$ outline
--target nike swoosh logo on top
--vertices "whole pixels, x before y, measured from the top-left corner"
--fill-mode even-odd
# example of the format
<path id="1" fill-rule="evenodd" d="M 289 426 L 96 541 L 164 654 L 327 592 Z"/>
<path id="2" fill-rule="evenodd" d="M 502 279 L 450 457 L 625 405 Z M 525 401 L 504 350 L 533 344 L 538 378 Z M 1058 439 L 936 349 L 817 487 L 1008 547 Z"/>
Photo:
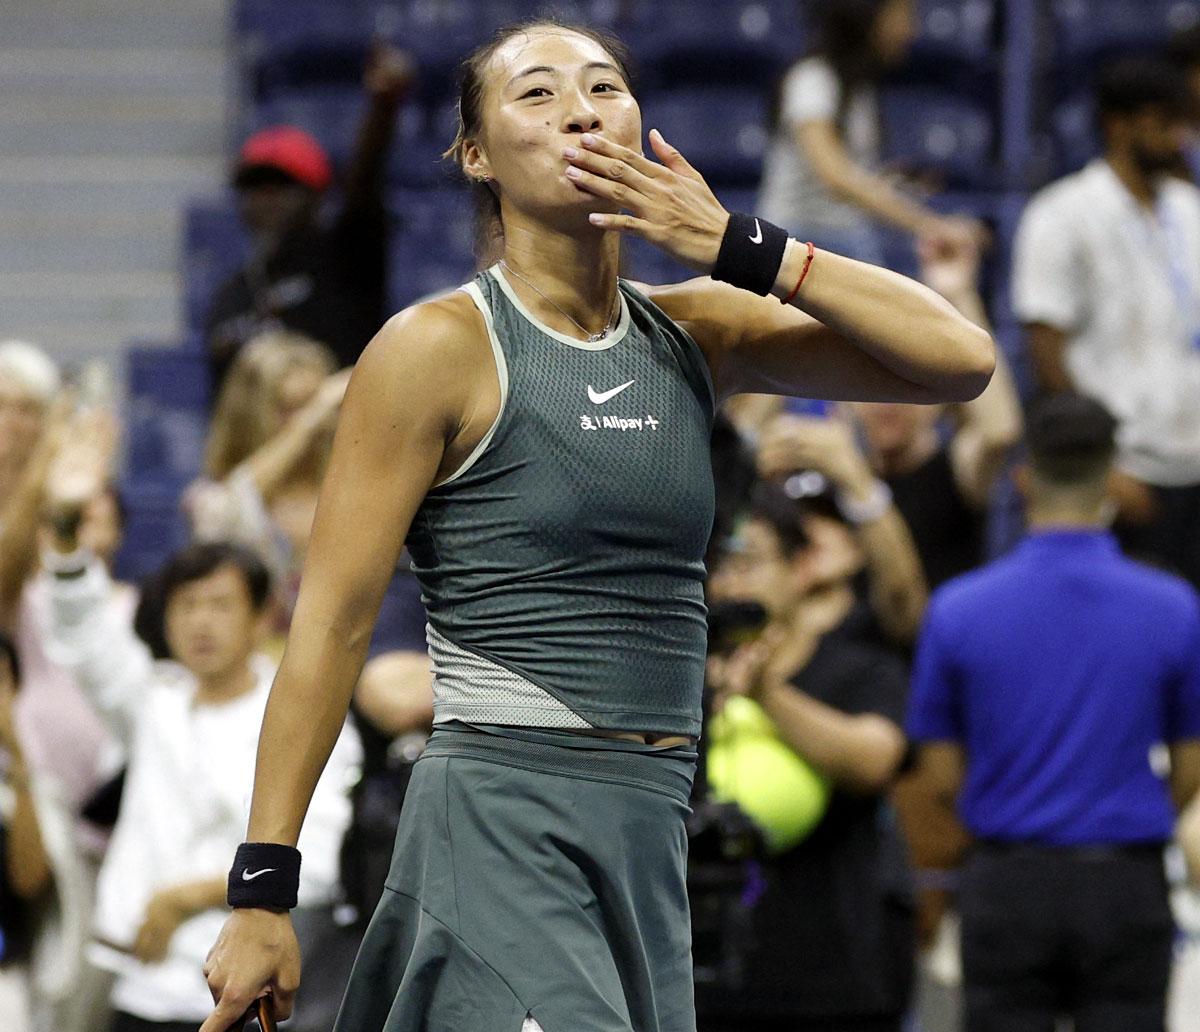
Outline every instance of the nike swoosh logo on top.
<path id="1" fill-rule="evenodd" d="M 763 241 L 763 237 L 759 221 L 756 217 L 754 220 L 755 224 L 755 234 L 749 237 L 750 241 L 755 244 L 759 244 Z"/>
<path id="2" fill-rule="evenodd" d="M 633 384 L 636 380 L 631 380 L 623 384 L 608 391 L 602 393 L 598 392 L 589 384 L 587 388 L 588 397 L 593 404 L 603 404 L 623 391 Z"/>
<path id="3" fill-rule="evenodd" d="M 278 869 L 263 869 L 252 873 L 247 869 L 242 872 L 242 880 L 248 882 L 252 881 L 260 876 L 277 870 Z"/>

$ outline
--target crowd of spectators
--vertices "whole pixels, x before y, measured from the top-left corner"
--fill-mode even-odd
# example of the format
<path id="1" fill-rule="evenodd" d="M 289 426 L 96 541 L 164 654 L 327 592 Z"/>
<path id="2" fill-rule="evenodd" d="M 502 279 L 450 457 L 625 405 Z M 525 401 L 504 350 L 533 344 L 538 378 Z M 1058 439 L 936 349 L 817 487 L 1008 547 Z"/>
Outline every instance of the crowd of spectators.
<path id="1" fill-rule="evenodd" d="M 1006 361 L 978 400 L 948 407 L 733 399 L 714 439 L 719 516 L 710 551 L 709 603 L 736 627 L 712 644 L 702 793 L 743 813 L 754 844 L 730 860 L 736 958 L 696 980 L 701 1029 L 807 1032 L 932 1032 L 1048 1032 L 1065 1016 L 1079 1032 L 1162 1030 L 1175 967 L 1173 1032 L 1200 1029 L 1200 950 L 1173 945 L 1177 922 L 1200 937 L 1200 191 L 1190 179 L 1199 45 L 1181 36 L 1171 54 L 1115 60 L 1099 75 L 1095 93 L 1102 156 L 1036 195 L 1023 215 L 1012 261 L 1013 309 L 1024 324 L 1035 382 L 1022 393 Z M 212 298 L 206 334 L 214 397 L 203 467 L 178 498 L 191 541 L 141 585 L 114 577 L 124 524 L 118 413 L 80 392 L 34 344 L 0 343 L 0 1015 L 14 1032 L 185 1032 L 210 1011 L 200 966 L 222 920 L 227 860 L 244 834 L 259 723 L 290 615 L 348 370 L 387 312 L 383 172 L 397 114 L 415 85 L 412 59 L 382 44 L 368 55 L 365 115 L 335 213 L 321 208 L 334 174 L 320 143 L 292 125 L 259 130 L 240 149 L 231 176 L 252 247 L 246 263 Z M 911 0 L 838 0 L 814 46 L 778 83 L 758 213 L 825 247 L 881 263 L 880 226 L 907 233 L 923 280 L 976 323 L 989 323 L 978 285 L 989 232 L 973 217 L 940 214 L 879 172 L 879 84 L 913 41 Z M 433 720 L 431 676 L 423 652 L 393 650 L 372 657 L 305 824 L 298 930 L 323 961 L 301 991 L 291 1029 L 328 1030 L 364 922 L 380 892 L 407 775 Z M 1024 541 L 1001 557 L 989 521 L 1006 486 L 1021 497 Z M 927 995 L 963 983 L 962 1004 L 938 1017 Z M 407 640 L 423 639 L 419 606 L 399 609 Z"/>

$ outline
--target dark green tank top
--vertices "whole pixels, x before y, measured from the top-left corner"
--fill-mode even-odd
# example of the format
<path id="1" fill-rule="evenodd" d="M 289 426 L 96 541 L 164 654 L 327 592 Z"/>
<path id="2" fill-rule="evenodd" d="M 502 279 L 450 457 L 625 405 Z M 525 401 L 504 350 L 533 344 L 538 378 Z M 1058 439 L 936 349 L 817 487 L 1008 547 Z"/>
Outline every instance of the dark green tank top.
<path id="1" fill-rule="evenodd" d="M 703 555 L 713 521 L 714 495 L 709 450 L 714 400 L 707 364 L 691 337 L 629 283 L 620 282 L 621 314 L 612 335 L 594 345 L 573 339 L 542 325 L 523 306 L 497 266 L 466 285 L 487 323 L 501 387 L 500 415 L 478 448 L 450 478 L 430 490 L 414 519 L 407 542 L 428 612 L 427 634 L 435 673 L 435 720 L 510 725 L 643 730 L 698 735 L 706 648 Z"/>

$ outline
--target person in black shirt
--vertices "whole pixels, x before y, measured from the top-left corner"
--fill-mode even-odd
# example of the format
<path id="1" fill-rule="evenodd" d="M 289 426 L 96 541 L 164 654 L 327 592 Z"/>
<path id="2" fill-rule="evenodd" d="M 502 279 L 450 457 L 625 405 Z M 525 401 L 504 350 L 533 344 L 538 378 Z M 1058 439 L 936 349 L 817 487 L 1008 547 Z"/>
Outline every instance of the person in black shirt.
<path id="1" fill-rule="evenodd" d="M 744 962 L 745 982 L 739 989 L 697 994 L 703 1032 L 732 1032 L 746 1028 L 798 1032 L 895 1032 L 901 1027 L 913 979 L 914 941 L 913 900 L 904 848 L 885 796 L 909 754 L 902 729 L 907 695 L 907 672 L 889 649 L 866 642 L 851 629 L 856 604 L 851 566 L 805 533 L 798 508 L 778 486 L 758 485 L 750 509 L 715 568 L 709 587 L 713 601 L 757 602 L 766 608 L 770 622 L 761 636 L 726 659 L 710 662 L 710 683 L 718 711 L 731 694 L 747 695 L 760 705 L 784 742 L 833 785 L 827 812 L 809 836 L 793 848 L 764 862 L 765 888 L 752 913 L 753 944 Z"/>
<path id="2" fill-rule="evenodd" d="M 998 351 L 996 371 L 987 389 L 975 401 L 947 407 L 888 404 L 857 404 L 853 406 L 873 469 L 887 484 L 912 533 L 930 589 L 981 564 L 985 557 L 986 510 L 994 487 L 1003 472 L 1009 452 L 1021 437 L 1022 425 L 1019 403 L 1009 370 Z M 989 322 L 977 289 L 978 254 L 941 255 L 925 248 L 922 252 L 922 279 L 974 322 L 985 327 Z M 942 417 L 950 418 L 950 435 L 942 433 Z"/>
<path id="3" fill-rule="evenodd" d="M 413 82 L 412 64 L 403 52 L 381 45 L 373 50 L 364 80 L 369 100 L 345 181 L 340 210 L 331 222 L 320 219 L 321 201 L 334 179 L 329 159 L 315 138 L 295 127 L 278 125 L 255 134 L 243 145 L 233 177 L 242 219 L 253 240 L 252 253 L 245 265 L 216 291 L 205 328 L 215 396 L 240 346 L 262 331 L 287 327 L 329 345 L 343 366 L 352 365 L 386 317 L 387 271 L 387 214 L 384 201 L 385 165 L 398 110 Z"/>

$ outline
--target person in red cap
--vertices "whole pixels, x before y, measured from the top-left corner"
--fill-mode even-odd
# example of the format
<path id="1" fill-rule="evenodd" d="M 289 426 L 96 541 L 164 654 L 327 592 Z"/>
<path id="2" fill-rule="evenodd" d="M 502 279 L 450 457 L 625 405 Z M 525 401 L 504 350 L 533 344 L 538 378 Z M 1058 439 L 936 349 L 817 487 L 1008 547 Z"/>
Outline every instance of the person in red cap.
<path id="1" fill-rule="evenodd" d="M 216 290 L 205 327 L 215 394 L 242 344 L 262 331 L 287 327 L 328 344 L 343 365 L 352 365 L 385 318 L 387 221 L 383 195 L 385 163 L 398 111 L 413 82 L 413 66 L 407 54 L 382 44 L 371 53 L 364 79 L 369 101 L 343 186 L 343 204 L 331 222 L 321 219 L 322 199 L 334 180 L 331 160 L 317 139 L 298 127 L 283 125 L 262 129 L 244 142 L 234 171 L 233 184 L 238 193 L 241 218 L 253 241 L 249 261 Z"/>

